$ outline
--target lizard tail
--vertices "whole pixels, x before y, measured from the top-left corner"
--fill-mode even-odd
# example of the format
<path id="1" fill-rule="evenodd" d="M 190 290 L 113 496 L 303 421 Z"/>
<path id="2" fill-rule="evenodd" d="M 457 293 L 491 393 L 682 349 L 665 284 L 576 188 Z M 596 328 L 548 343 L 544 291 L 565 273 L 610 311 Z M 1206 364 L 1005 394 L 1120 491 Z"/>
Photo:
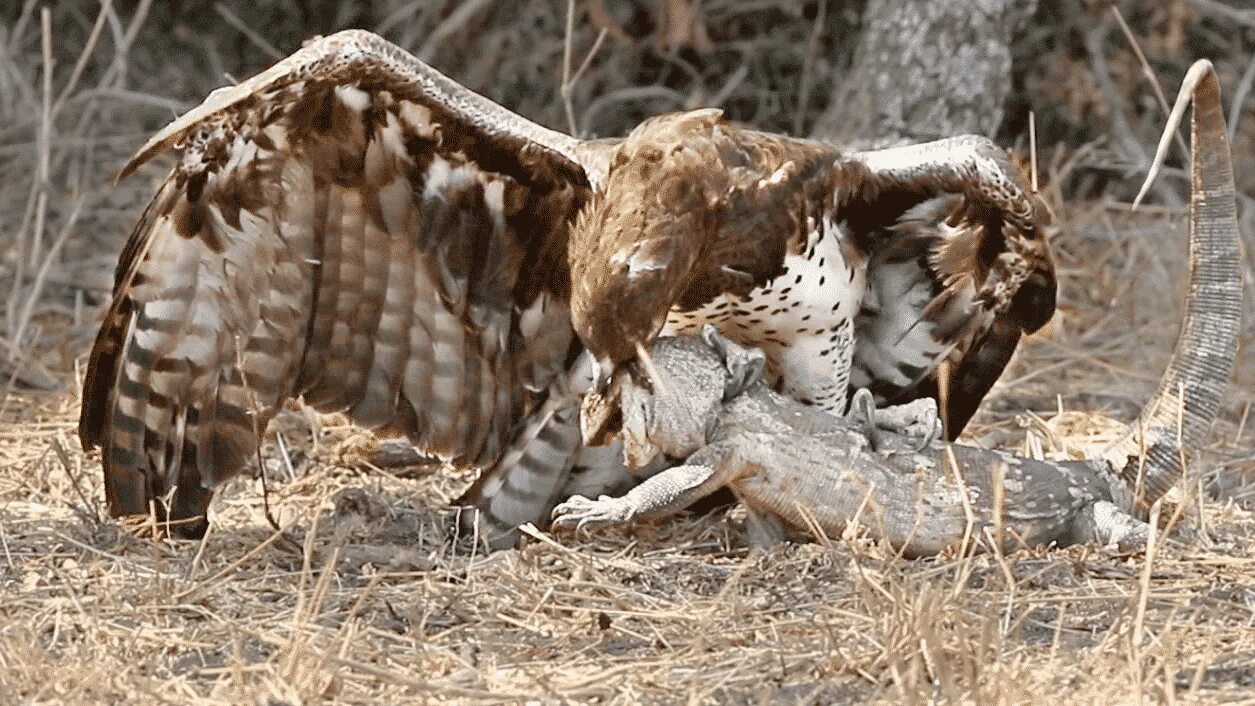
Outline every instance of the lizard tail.
<path id="1" fill-rule="evenodd" d="M 1158 173 L 1188 104 L 1193 101 L 1191 127 L 1192 159 L 1189 228 L 1189 280 L 1184 315 L 1178 340 L 1157 392 L 1122 439 L 1107 449 L 1103 455 L 1144 507 L 1161 498 L 1182 475 L 1189 455 L 1206 442 L 1234 366 L 1242 312 L 1242 275 L 1234 177 L 1217 77 L 1210 61 L 1200 59 L 1187 73 L 1138 201 Z"/>

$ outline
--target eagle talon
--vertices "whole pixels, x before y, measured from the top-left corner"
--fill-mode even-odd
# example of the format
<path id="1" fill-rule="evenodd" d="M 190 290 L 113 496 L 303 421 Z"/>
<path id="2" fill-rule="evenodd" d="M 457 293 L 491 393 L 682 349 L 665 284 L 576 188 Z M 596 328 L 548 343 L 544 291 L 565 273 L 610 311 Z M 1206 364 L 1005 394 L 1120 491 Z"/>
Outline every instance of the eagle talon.
<path id="1" fill-rule="evenodd" d="M 921 398 L 908 403 L 884 408 L 877 411 L 877 422 L 880 428 L 889 430 L 913 441 L 906 448 L 912 453 L 919 453 L 930 447 L 942 434 L 942 426 L 936 401 L 931 398 Z"/>
<path id="2" fill-rule="evenodd" d="M 879 450 L 879 435 L 876 425 L 876 410 L 874 397 L 870 391 L 865 388 L 859 388 L 855 393 L 850 404 L 850 408 L 847 416 L 862 427 L 870 448 L 874 451 Z"/>
<path id="3" fill-rule="evenodd" d="M 920 443 L 912 451 L 912 453 L 920 453 L 931 447 L 933 443 L 941 437 L 942 427 L 939 416 L 934 416 L 933 422 L 928 428 L 924 435 L 920 437 Z"/>

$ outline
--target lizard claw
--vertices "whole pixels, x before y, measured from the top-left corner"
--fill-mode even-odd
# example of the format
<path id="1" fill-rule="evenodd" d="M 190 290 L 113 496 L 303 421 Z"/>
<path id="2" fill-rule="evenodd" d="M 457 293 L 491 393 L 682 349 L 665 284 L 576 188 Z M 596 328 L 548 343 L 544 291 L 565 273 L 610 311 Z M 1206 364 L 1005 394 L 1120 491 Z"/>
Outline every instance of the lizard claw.
<path id="1" fill-rule="evenodd" d="M 577 494 L 555 507 L 551 514 L 551 527 L 573 529 L 578 532 L 591 528 L 626 522 L 629 518 L 629 509 L 623 499 L 604 495 L 595 500 Z"/>

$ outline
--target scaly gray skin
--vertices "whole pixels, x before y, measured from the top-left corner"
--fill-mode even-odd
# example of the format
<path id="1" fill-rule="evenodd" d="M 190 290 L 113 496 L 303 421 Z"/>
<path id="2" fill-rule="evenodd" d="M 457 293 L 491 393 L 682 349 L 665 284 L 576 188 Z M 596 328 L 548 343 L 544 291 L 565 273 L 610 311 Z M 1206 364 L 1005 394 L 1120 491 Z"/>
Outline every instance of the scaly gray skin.
<path id="1" fill-rule="evenodd" d="M 667 381 L 667 391 L 656 395 L 632 382 L 622 388 L 625 444 L 640 461 L 659 451 L 688 458 L 685 463 L 657 474 L 621 497 L 571 498 L 554 509 L 554 526 L 590 527 L 669 515 L 726 485 L 752 510 L 754 543 L 781 536 L 777 520 L 798 528 L 808 527 L 808 518 L 831 535 L 858 519 L 875 535 L 913 556 L 934 554 L 961 541 L 969 525 L 965 506 L 973 510 L 972 537 L 983 539 L 986 528 L 995 529 L 994 482 L 1002 473 L 1004 550 L 1026 545 L 1096 541 L 1133 547 L 1145 541 L 1146 526 L 1123 511 L 1132 507 L 1131 495 L 1102 462 L 1055 463 L 1025 459 L 1007 453 L 933 441 L 920 448 L 920 435 L 886 425 L 881 413 L 905 417 L 934 435 L 935 407 L 924 417 L 896 407 L 877 413 L 872 434 L 860 407 L 840 418 L 776 393 L 758 378 L 763 361 L 758 351 L 740 347 L 707 327 L 700 338 L 659 339 L 653 350 L 654 364 Z M 964 498 L 957 478 L 962 476 L 968 497 Z M 709 371 L 722 373 L 713 383 Z"/>
<path id="2" fill-rule="evenodd" d="M 653 363 L 667 383 L 657 394 L 628 375 L 621 376 L 622 437 L 629 465 L 644 464 L 660 452 L 687 462 L 654 476 L 621 497 L 572 498 L 554 509 L 554 526 L 582 528 L 668 515 L 726 485 L 749 507 L 753 538 L 780 537 L 781 521 L 799 529 L 813 524 L 833 535 L 855 521 L 908 556 L 931 555 L 973 538 L 1009 551 L 1024 546 L 1093 542 L 1133 549 L 1144 545 L 1149 527 L 1134 516 L 1161 497 L 1182 476 L 1185 461 L 1207 436 L 1232 369 L 1241 317 L 1242 293 L 1234 184 L 1216 77 L 1209 62 L 1199 61 L 1188 73 L 1165 135 L 1172 135 L 1192 95 L 1194 101 L 1189 290 L 1181 334 L 1157 393 L 1127 434 L 1097 459 L 1061 463 L 1027 459 L 1008 453 L 933 441 L 935 421 L 917 408 L 874 411 L 861 393 L 847 418 L 833 416 L 775 393 L 761 381 L 762 354 L 740 347 L 707 328 L 700 339 L 661 339 L 653 350 Z M 1170 141 L 1164 139 L 1148 180 L 1154 179 Z"/>

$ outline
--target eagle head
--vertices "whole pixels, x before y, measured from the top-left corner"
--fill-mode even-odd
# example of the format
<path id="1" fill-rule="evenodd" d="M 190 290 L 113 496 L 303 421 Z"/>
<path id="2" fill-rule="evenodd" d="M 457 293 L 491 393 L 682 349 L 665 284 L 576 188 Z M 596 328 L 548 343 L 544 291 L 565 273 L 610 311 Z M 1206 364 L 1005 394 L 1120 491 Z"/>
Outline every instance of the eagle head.
<path id="1" fill-rule="evenodd" d="M 584 253 L 584 257 L 572 261 L 572 323 L 577 334 L 596 359 L 616 366 L 635 357 L 638 346 L 648 347 L 661 331 L 669 310 L 685 289 L 687 277 L 692 267 L 691 258 L 671 244 L 653 239 L 605 248 L 605 252 Z"/>
<path id="2" fill-rule="evenodd" d="M 647 350 L 659 335 L 672 305 L 681 295 L 692 267 L 692 256 L 676 244 L 657 239 L 615 241 L 621 233 L 611 231 L 601 238 L 589 238 L 588 249 L 571 251 L 571 323 L 594 361 L 592 385 L 581 412 L 581 428 L 586 444 L 597 445 L 607 441 L 617 418 L 619 395 L 626 364 L 638 357 L 647 370 L 651 369 Z"/>
<path id="3" fill-rule="evenodd" d="M 572 225 L 568 241 L 572 326 L 597 363 L 593 390 L 605 392 L 622 365 L 638 357 L 646 370 L 652 368 L 647 351 L 661 331 L 671 308 L 693 287 L 702 285 L 704 269 L 697 267 L 719 219 L 719 202 L 727 190 L 726 171 L 721 167 L 711 139 L 722 119 L 717 111 L 697 111 L 647 120 L 623 141 L 611 159 L 604 187 L 586 203 Z"/>
<path id="4" fill-rule="evenodd" d="M 612 164 L 604 190 L 589 200 L 571 227 L 567 257 L 571 276 L 571 314 L 575 332 L 600 363 L 616 366 L 635 357 L 638 347 L 649 347 L 663 327 L 668 312 L 692 284 L 714 201 L 705 182 L 694 178 L 695 158 L 685 146 L 629 143 L 622 147 Z"/>
<path id="5" fill-rule="evenodd" d="M 692 231 L 673 227 L 656 227 L 685 219 L 663 215 L 646 221 L 636 209 L 618 210 L 599 197 L 575 220 L 568 253 L 571 278 L 571 325 L 595 362 L 591 392 L 580 417 L 585 444 L 605 443 L 619 405 L 616 380 L 622 380 L 625 364 L 637 358 L 648 372 L 652 368 L 647 351 L 664 327 L 668 313 L 690 284 L 701 244 L 691 237 Z M 595 408 L 612 414 L 589 414 Z"/>

